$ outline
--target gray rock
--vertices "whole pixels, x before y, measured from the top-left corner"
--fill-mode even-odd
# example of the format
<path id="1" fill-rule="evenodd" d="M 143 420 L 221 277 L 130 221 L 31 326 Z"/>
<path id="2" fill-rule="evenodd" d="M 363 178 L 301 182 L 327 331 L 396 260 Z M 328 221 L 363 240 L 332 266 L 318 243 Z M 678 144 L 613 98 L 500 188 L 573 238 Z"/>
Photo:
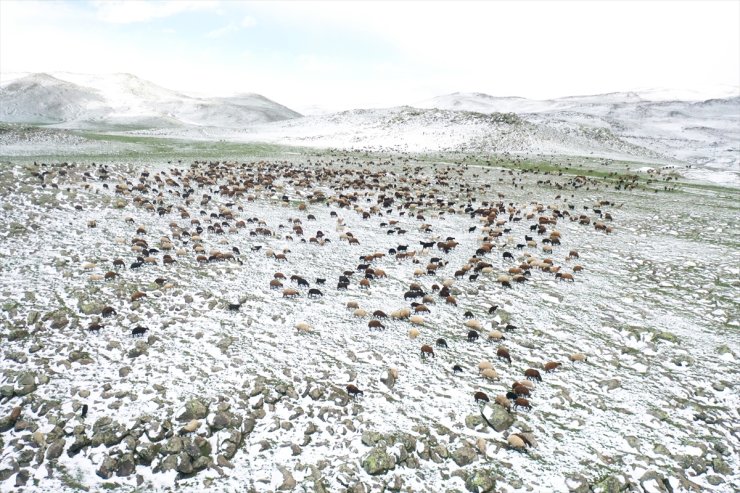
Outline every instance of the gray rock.
<path id="1" fill-rule="evenodd" d="M 612 474 L 608 476 L 592 486 L 591 490 L 595 493 L 620 493 L 622 488 L 622 484 L 618 478 Z"/>
<path id="2" fill-rule="evenodd" d="M 495 431 L 500 432 L 504 431 L 511 427 L 515 420 L 514 416 L 508 412 L 505 408 L 497 404 L 488 404 L 483 408 L 483 413 L 491 427 L 493 427 Z"/>
<path id="3" fill-rule="evenodd" d="M 69 447 L 67 451 L 68 456 L 73 457 L 87 446 L 91 445 L 92 441 L 86 435 L 82 434 L 75 434 L 75 440 Z"/>
<path id="4" fill-rule="evenodd" d="M 179 454 L 183 450 L 184 446 L 182 438 L 178 437 L 179 436 L 174 436 L 167 441 L 162 449 L 163 452 L 167 454 Z"/>
<path id="5" fill-rule="evenodd" d="M 476 469 L 469 474 L 467 479 L 465 482 L 465 486 L 468 491 L 472 493 L 487 493 L 495 491 L 496 485 L 496 481 L 494 473 L 489 469 Z"/>
<path id="6" fill-rule="evenodd" d="M 127 354 L 128 358 L 136 358 L 145 354 L 147 354 L 149 348 L 149 344 L 145 341 L 139 340 L 135 342 L 134 347 L 129 350 Z"/>
<path id="7" fill-rule="evenodd" d="M 58 438 L 60 439 L 55 440 L 51 443 L 47 449 L 46 454 L 46 460 L 54 460 L 58 459 L 61 455 L 63 451 L 65 444 L 65 440 L 62 438 Z"/>
<path id="8" fill-rule="evenodd" d="M 656 490 L 661 492 L 670 493 L 672 492 L 672 488 L 669 490 L 670 484 L 664 476 L 657 472 L 652 470 L 648 470 L 642 476 L 639 481 L 641 487 L 645 490 Z M 648 486 L 645 486 L 646 483 L 652 483 L 655 485 L 652 489 Z"/>
<path id="9" fill-rule="evenodd" d="M 178 457 L 178 464 L 176 470 L 181 473 L 186 474 L 190 474 L 193 472 L 193 468 L 191 460 L 190 455 L 185 452 L 181 452 Z"/>
<path id="10" fill-rule="evenodd" d="M 386 472 L 395 468 L 396 460 L 394 456 L 387 453 L 386 449 L 381 447 L 377 447 L 362 459 L 362 467 L 369 475 L 376 475 L 383 474 Z"/>
<path id="11" fill-rule="evenodd" d="M 27 482 L 30 477 L 30 472 L 26 469 L 22 469 L 17 473 L 16 477 L 15 486 L 18 487 L 25 486 Z"/>
<path id="12" fill-rule="evenodd" d="M 599 385 L 603 387 L 606 387 L 608 391 L 614 390 L 621 387 L 621 381 L 615 378 L 613 379 L 604 380 L 600 382 L 599 381 Z"/>
<path id="13" fill-rule="evenodd" d="M 732 469 L 723 459 L 719 457 L 715 457 L 712 461 L 712 467 L 715 473 L 720 474 L 727 475 L 732 474 Z"/>
<path id="14" fill-rule="evenodd" d="M 294 489 L 297 483 L 293 476 L 289 470 L 282 466 L 278 466 L 279 471 L 282 473 L 283 478 L 283 482 L 278 488 L 279 491 L 285 491 Z"/>
<path id="15" fill-rule="evenodd" d="M 185 410 L 177 419 L 181 421 L 196 419 L 202 419 L 206 417 L 208 413 L 208 409 L 207 405 L 198 399 L 192 399 L 185 405 Z"/>
<path id="16" fill-rule="evenodd" d="M 98 470 L 95 472 L 98 476 L 104 479 L 110 479 L 114 474 L 117 468 L 117 461 L 114 457 L 106 456 Z"/>
<path id="17" fill-rule="evenodd" d="M 469 446 L 462 446 L 453 451 L 452 456 L 453 459 L 456 464 L 461 467 L 472 463 L 476 459 L 477 455 L 477 451 Z"/>
<path id="18" fill-rule="evenodd" d="M 178 460 L 178 455 L 168 455 L 163 459 L 155 469 L 155 472 L 166 472 L 171 470 L 175 470 L 177 468 Z"/>
<path id="19" fill-rule="evenodd" d="M 721 484 L 725 483 L 725 480 L 721 477 L 717 475 L 709 475 L 705 478 L 709 484 L 713 486 L 717 486 Z"/>
<path id="20" fill-rule="evenodd" d="M 365 445 L 369 447 L 373 447 L 374 446 L 384 439 L 384 436 L 380 433 L 368 430 L 368 431 L 363 432 L 361 438 L 361 442 Z"/>
<path id="21" fill-rule="evenodd" d="M 135 473 L 136 465 L 133 453 L 124 453 L 118 461 L 118 467 L 116 473 L 117 476 L 121 477 L 125 477 L 129 476 L 134 473 Z"/>

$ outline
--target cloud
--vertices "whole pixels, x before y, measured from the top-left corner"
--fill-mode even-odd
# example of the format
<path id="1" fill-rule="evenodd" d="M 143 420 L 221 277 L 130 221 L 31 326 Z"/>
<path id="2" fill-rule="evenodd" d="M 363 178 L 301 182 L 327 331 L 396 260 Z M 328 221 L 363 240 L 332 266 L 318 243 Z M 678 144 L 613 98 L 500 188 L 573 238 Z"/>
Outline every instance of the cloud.
<path id="1" fill-rule="evenodd" d="M 211 31 L 205 34 L 205 37 L 211 39 L 223 37 L 227 35 L 240 30 L 240 28 L 235 24 L 231 23 L 219 28 Z"/>
<path id="2" fill-rule="evenodd" d="M 123 0 L 96 0 L 91 3 L 96 10 L 97 18 L 107 23 L 123 24 L 148 22 L 156 19 L 170 17 L 179 13 L 204 10 L 213 10 L 217 8 L 219 2 L 212 0 L 170 0 L 154 2 Z"/>
<path id="3" fill-rule="evenodd" d="M 256 21 L 253 17 L 249 16 L 245 16 L 241 22 L 241 27 L 248 28 L 250 28 L 256 26 Z"/>

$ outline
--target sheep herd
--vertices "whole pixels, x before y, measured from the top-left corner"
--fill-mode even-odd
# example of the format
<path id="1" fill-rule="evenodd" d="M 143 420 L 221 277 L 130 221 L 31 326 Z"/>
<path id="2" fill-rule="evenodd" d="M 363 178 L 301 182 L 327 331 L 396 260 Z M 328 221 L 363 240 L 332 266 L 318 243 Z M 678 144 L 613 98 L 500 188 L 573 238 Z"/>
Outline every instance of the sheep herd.
<path id="1" fill-rule="evenodd" d="M 525 368 L 508 386 L 501 382 L 520 356 L 507 343 L 529 330 L 496 319 L 498 304 L 474 305 L 460 299 L 459 283 L 514 290 L 535 280 L 548 278 L 575 283 L 588 272 L 558 224 L 565 222 L 577 224 L 584 235 L 605 235 L 614 232 L 612 202 L 605 200 L 580 206 L 566 191 L 583 186 L 579 180 L 564 184 L 550 203 L 535 201 L 517 204 L 495 189 L 498 183 L 516 180 L 511 171 L 482 168 L 473 170 L 474 183 L 466 178 L 466 166 L 438 165 L 429 170 L 404 162 L 399 169 L 380 163 L 360 163 L 343 160 L 300 163 L 286 161 L 249 163 L 201 161 L 157 171 L 142 170 L 133 180 L 122 175 L 119 182 L 110 186 L 108 169 L 98 165 L 98 178 L 88 174 L 89 182 L 104 181 L 103 186 L 135 207 L 136 214 L 123 219 L 132 236 L 124 241 L 130 253 L 112 261 L 110 271 L 89 277 L 92 282 L 113 282 L 126 276 L 125 270 L 140 270 L 152 265 L 204 269 L 227 262 L 244 268 L 243 275 L 249 275 L 250 256 L 263 255 L 274 263 L 275 273 L 264 285 L 278 297 L 294 303 L 320 302 L 343 303 L 354 317 L 367 319 L 367 331 L 400 330 L 399 336 L 423 340 L 417 356 L 429 364 L 435 364 L 441 352 L 455 360 L 454 345 L 466 343 L 481 353 L 476 371 L 468 371 L 469 362 L 455 361 L 451 368 L 454 378 L 466 379 L 479 387 L 472 399 L 481 404 L 495 403 L 512 413 L 537 409 L 538 386 L 547 384 L 547 374 L 564 369 L 562 361 L 585 362 L 586 354 L 543 354 L 541 368 Z M 286 242 L 310 244 L 316 255 L 333 255 L 342 242 L 352 247 L 356 261 L 316 279 L 280 267 L 290 265 L 292 253 Z M 465 262 L 455 263 L 451 254 L 461 247 L 455 236 L 437 234 L 438 225 L 449 216 L 466 217 L 467 225 L 460 235 L 478 234 L 475 249 L 467 253 Z M 295 210 L 288 224 L 271 224 L 268 217 L 246 217 L 243 205 L 263 201 Z M 355 297 L 377 286 L 397 290 L 396 306 L 372 307 L 356 300 L 340 301 L 351 286 Z M 436 333 L 435 306 L 438 302 L 459 313 L 460 340 L 449 340 Z M 380 251 L 358 232 L 349 230 L 346 218 L 352 215 L 376 228 L 378 234 L 399 239 L 396 246 Z M 155 231 L 137 223 L 136 215 L 157 215 L 170 219 L 167 230 Z M 524 450 L 534 443 L 525 433 L 511 433 L 506 442 L 511 449 Z M 315 321 L 307 320 L 294 324 L 298 334 L 316 335 Z M 335 231 L 320 231 L 311 225 L 319 217 L 334 221 Z M 350 382 L 345 389 L 350 398 L 374 398 Z M 408 266 L 409 279 L 388 276 L 389 266 Z M 128 303 L 146 303 L 148 296 L 144 289 L 132 291 Z M 237 312 L 243 309 L 241 300 L 226 299 L 223 308 Z M 163 292 L 175 286 L 164 276 L 153 280 Z M 150 328 L 135 326 L 130 335 L 143 336 Z M 87 329 L 97 333 L 106 326 L 95 320 Z M 103 318 L 115 315 L 117 307 L 107 306 L 102 313 Z M 90 230 L 100 226 L 100 220 L 86 223 Z M 394 382 L 400 372 L 393 367 Z"/>

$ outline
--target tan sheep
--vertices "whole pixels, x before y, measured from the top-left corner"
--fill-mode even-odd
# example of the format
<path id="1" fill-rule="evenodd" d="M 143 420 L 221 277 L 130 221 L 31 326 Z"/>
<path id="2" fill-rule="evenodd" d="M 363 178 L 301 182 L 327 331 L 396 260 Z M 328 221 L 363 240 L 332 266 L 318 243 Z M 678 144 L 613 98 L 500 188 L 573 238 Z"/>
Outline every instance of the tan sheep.
<path id="1" fill-rule="evenodd" d="M 409 338 L 411 339 L 415 339 L 420 335 L 420 331 L 416 328 L 411 328 L 408 333 Z"/>
<path id="2" fill-rule="evenodd" d="M 480 321 L 473 319 L 469 320 L 467 320 L 464 325 L 470 329 L 479 330 L 479 332 L 482 328 L 482 324 Z"/>
<path id="3" fill-rule="evenodd" d="M 410 314 L 410 309 L 408 308 L 404 308 L 395 311 L 391 313 L 391 317 L 395 319 L 405 319 L 409 318 Z"/>
<path id="4" fill-rule="evenodd" d="M 366 310 L 358 308 L 353 311 L 353 315 L 357 317 L 366 317 L 368 314 Z"/>
<path id="5" fill-rule="evenodd" d="M 409 318 L 410 322 L 416 325 L 424 325 L 425 322 L 423 317 L 418 315 L 414 315 Z"/>
<path id="6" fill-rule="evenodd" d="M 481 371 L 481 373 L 482 377 L 488 380 L 499 380 L 499 377 L 496 371 L 492 368 L 487 368 Z"/>
<path id="7" fill-rule="evenodd" d="M 296 329 L 300 332 L 310 332 L 314 329 L 308 323 L 304 322 L 298 322 L 295 326 Z"/>
<path id="8" fill-rule="evenodd" d="M 493 365 L 490 361 L 486 360 L 484 360 L 479 363 L 478 368 L 479 368 L 479 372 L 481 372 L 487 369 L 493 369 Z"/>
<path id="9" fill-rule="evenodd" d="M 500 331 L 496 330 L 493 330 L 488 333 L 488 339 L 491 340 L 496 341 L 500 341 L 505 339 L 505 335 Z"/>
<path id="10" fill-rule="evenodd" d="M 569 356 L 570 361 L 575 362 L 583 362 L 587 361 L 587 358 L 585 354 L 581 353 L 574 353 Z"/>

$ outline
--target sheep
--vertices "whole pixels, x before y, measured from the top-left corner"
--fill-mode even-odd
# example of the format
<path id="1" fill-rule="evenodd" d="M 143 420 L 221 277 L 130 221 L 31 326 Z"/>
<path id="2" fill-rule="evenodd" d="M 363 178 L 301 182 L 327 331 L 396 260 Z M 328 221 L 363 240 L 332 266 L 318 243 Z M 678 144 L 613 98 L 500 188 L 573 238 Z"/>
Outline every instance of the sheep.
<path id="1" fill-rule="evenodd" d="M 117 314 L 116 310 L 113 307 L 107 306 L 102 309 L 101 314 L 102 316 L 107 318 L 116 314 Z"/>
<path id="2" fill-rule="evenodd" d="M 479 373 L 487 369 L 493 369 L 493 365 L 490 361 L 486 360 L 482 360 L 478 365 Z"/>
<path id="3" fill-rule="evenodd" d="M 512 384 L 512 388 L 518 386 L 523 386 L 530 390 L 534 390 L 535 388 L 535 383 L 529 380 L 524 379 L 526 380 L 516 381 Z"/>
<path id="4" fill-rule="evenodd" d="M 300 296 L 300 292 L 295 289 L 291 288 L 287 288 L 283 290 L 282 295 L 285 298 L 294 298 Z"/>
<path id="5" fill-rule="evenodd" d="M 315 288 L 311 288 L 308 292 L 308 297 L 311 298 L 316 298 L 321 297 L 324 295 L 323 294 L 320 290 Z"/>
<path id="6" fill-rule="evenodd" d="M 424 360 L 425 359 L 430 356 L 434 358 L 435 356 L 433 348 L 429 345 L 423 345 L 421 348 L 421 356 Z"/>
<path id="7" fill-rule="evenodd" d="M 419 330 L 415 328 L 411 328 L 408 333 L 409 338 L 411 339 L 415 339 L 420 335 L 420 331 Z"/>
<path id="8" fill-rule="evenodd" d="M 424 325 L 425 322 L 423 317 L 418 315 L 414 315 L 409 318 L 409 322 L 410 322 L 416 325 Z"/>
<path id="9" fill-rule="evenodd" d="M 346 308 L 356 310 L 354 309 L 359 309 L 359 303 L 356 301 L 350 301 L 346 303 Z"/>
<path id="10" fill-rule="evenodd" d="M 406 319 L 410 317 L 410 309 L 406 308 L 404 308 L 395 311 L 391 313 L 391 317 L 395 319 Z"/>
<path id="11" fill-rule="evenodd" d="M 458 364 L 454 364 L 456 365 L 453 365 L 453 373 L 459 373 L 463 372 L 463 368 Z"/>
<path id="12" fill-rule="evenodd" d="M 423 304 L 421 304 L 414 307 L 415 314 L 416 313 L 430 313 L 430 311 L 428 307 Z"/>
<path id="13" fill-rule="evenodd" d="M 283 285 L 279 280 L 275 279 L 274 279 L 269 282 L 270 289 L 274 290 L 279 289 L 283 287 Z"/>
<path id="14" fill-rule="evenodd" d="M 505 340 L 506 338 L 503 333 L 497 330 L 493 330 L 488 333 L 488 339 L 494 341 L 498 341 Z"/>
<path id="15" fill-rule="evenodd" d="M 512 405 L 510 400 L 508 399 L 506 395 L 502 394 L 498 394 L 495 398 L 495 403 L 504 408 L 507 410 L 510 410 Z"/>
<path id="16" fill-rule="evenodd" d="M 296 329 L 300 332 L 310 332 L 314 329 L 308 323 L 304 322 L 298 322 L 295 326 Z"/>
<path id="17" fill-rule="evenodd" d="M 524 408 L 528 410 L 531 410 L 532 406 L 528 400 L 524 398 L 518 397 L 517 399 L 516 397 L 513 407 L 514 409 L 519 408 Z"/>
<path id="18" fill-rule="evenodd" d="M 557 362 L 554 362 L 550 361 L 552 362 L 547 362 L 544 366 L 544 370 L 548 373 L 554 372 L 557 368 L 561 366 L 561 363 Z"/>
<path id="19" fill-rule="evenodd" d="M 366 310 L 360 308 L 353 310 L 353 315 L 360 318 L 367 316 L 368 314 Z"/>
<path id="20" fill-rule="evenodd" d="M 385 328 L 381 322 L 377 320 L 371 320 L 368 324 L 368 328 L 370 329 L 374 329 L 376 328 L 380 330 L 385 329 Z"/>
<path id="21" fill-rule="evenodd" d="M 557 272 L 559 273 L 556 273 L 555 277 L 561 281 L 569 281 L 574 282 L 574 277 L 572 274 L 568 273 L 563 273 Z"/>
<path id="22" fill-rule="evenodd" d="M 489 398 L 485 393 L 481 391 L 478 391 L 474 393 L 474 399 L 476 403 L 486 403 L 491 402 Z"/>
<path id="23" fill-rule="evenodd" d="M 541 376 L 538 370 L 530 368 L 530 369 L 525 370 L 524 374 L 527 379 L 530 380 L 534 380 L 539 382 L 543 381 L 542 380 Z"/>
<path id="24" fill-rule="evenodd" d="M 446 340 L 442 338 L 440 338 L 436 340 L 436 343 L 435 343 L 438 348 L 448 348 L 448 346 Z"/>
<path id="25" fill-rule="evenodd" d="M 512 361 L 509 351 L 505 348 L 500 346 L 497 350 L 497 358 L 500 360 L 505 360 L 507 361 L 510 366 Z"/>
<path id="26" fill-rule="evenodd" d="M 499 380 L 499 377 L 496 371 L 492 368 L 486 368 L 481 372 L 481 376 L 486 379 L 489 380 Z"/>
<path id="27" fill-rule="evenodd" d="M 513 388 L 514 393 L 519 397 L 524 396 L 529 396 L 530 394 L 530 390 L 526 387 L 522 385 L 518 385 Z"/>
<path id="28" fill-rule="evenodd" d="M 133 293 L 131 297 L 131 302 L 133 302 L 145 297 L 147 297 L 146 293 L 139 291 L 137 291 Z"/>
<path id="29" fill-rule="evenodd" d="M 145 327 L 140 326 L 136 326 L 132 331 L 132 337 L 141 336 L 143 336 L 149 329 Z"/>
<path id="30" fill-rule="evenodd" d="M 388 315 L 384 312 L 380 310 L 375 310 L 372 315 L 377 318 L 388 318 Z"/>
<path id="31" fill-rule="evenodd" d="M 479 337 L 479 333 L 478 332 L 474 330 L 470 330 L 469 332 L 468 330 L 467 338 L 468 342 L 472 342 L 476 341 Z"/>
<path id="32" fill-rule="evenodd" d="M 507 438 L 507 442 L 510 448 L 522 451 L 526 449 L 527 444 L 519 434 L 512 434 Z"/>
<path id="33" fill-rule="evenodd" d="M 359 396 L 364 396 L 364 392 L 354 385 L 349 383 L 346 387 L 346 389 L 348 394 L 355 399 Z"/>
<path id="34" fill-rule="evenodd" d="M 576 362 L 583 362 L 587 361 L 587 357 L 584 354 L 580 353 L 574 353 L 569 356 L 570 361 L 575 363 Z"/>
<path id="35" fill-rule="evenodd" d="M 478 331 L 482 330 L 482 326 L 481 322 L 477 320 L 471 319 L 472 320 L 467 320 L 464 325 L 468 328 L 473 329 Z"/>

